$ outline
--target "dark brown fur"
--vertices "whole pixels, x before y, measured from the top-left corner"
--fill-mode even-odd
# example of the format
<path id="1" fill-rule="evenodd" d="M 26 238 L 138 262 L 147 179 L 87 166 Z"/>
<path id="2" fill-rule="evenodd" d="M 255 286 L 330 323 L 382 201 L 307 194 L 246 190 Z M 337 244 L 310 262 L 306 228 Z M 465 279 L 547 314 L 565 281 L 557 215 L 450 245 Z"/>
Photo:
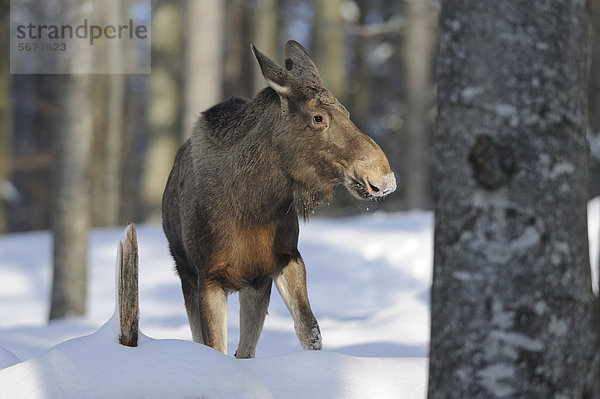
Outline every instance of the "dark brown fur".
<path id="1" fill-rule="evenodd" d="M 377 145 L 352 124 L 345 109 L 320 83 L 316 69 L 304 49 L 296 42 L 288 42 L 286 66 L 297 67 L 285 71 L 257 50 L 253 49 L 269 85 L 252 100 L 232 98 L 202 113 L 189 140 L 179 149 L 163 198 L 163 226 L 180 277 L 194 339 L 224 352 L 223 321 L 223 295 L 231 291 L 241 291 L 242 310 L 253 313 L 242 324 L 242 335 L 246 329 L 253 338 L 240 337 L 240 357 L 252 357 L 264 317 L 273 278 L 294 317 L 296 329 L 305 349 L 320 349 L 320 335 L 306 295 L 304 268 L 298 249 L 298 214 L 307 219 L 318 204 L 331 200 L 336 185 L 342 183 L 358 196 L 384 195 L 396 188 L 387 160 Z M 315 114 L 326 116 L 325 123 L 315 123 Z M 253 302 L 261 303 L 259 310 L 253 308 Z"/>

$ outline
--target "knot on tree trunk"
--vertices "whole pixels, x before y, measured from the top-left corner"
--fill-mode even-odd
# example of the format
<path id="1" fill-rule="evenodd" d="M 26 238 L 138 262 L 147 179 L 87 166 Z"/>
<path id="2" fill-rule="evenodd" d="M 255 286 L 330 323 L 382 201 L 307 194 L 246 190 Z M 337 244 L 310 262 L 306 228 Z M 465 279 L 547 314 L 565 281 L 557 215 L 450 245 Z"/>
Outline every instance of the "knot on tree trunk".
<path id="1" fill-rule="evenodd" d="M 484 134 L 477 136 L 475 143 L 471 148 L 468 159 L 472 170 L 474 179 L 484 188 L 490 190 L 495 190 L 508 184 L 515 171 L 515 161 L 513 153 L 509 147 L 496 142 L 491 136 Z"/>

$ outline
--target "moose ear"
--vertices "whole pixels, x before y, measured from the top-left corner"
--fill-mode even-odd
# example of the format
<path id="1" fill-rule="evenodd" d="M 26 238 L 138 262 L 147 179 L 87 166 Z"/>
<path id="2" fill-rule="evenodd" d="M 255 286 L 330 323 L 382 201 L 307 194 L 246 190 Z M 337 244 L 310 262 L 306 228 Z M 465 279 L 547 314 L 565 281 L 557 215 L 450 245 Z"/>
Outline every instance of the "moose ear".
<path id="1" fill-rule="evenodd" d="M 251 43 L 251 50 L 259 65 L 263 75 L 270 87 L 276 91 L 280 95 L 289 95 L 291 92 L 288 76 L 284 69 L 261 52 Z"/>
<path id="2" fill-rule="evenodd" d="M 316 66 L 310 57 L 306 49 L 299 43 L 293 40 L 289 40 L 286 44 L 284 51 L 285 70 L 294 78 L 310 81 L 312 83 L 322 86 L 322 82 Z"/>

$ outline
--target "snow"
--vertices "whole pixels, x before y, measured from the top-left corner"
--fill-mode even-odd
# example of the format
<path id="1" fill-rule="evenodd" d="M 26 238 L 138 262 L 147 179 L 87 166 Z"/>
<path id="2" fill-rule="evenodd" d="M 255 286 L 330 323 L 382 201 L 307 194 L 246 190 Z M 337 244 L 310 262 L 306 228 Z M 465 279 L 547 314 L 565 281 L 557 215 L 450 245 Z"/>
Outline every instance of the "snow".
<path id="1" fill-rule="evenodd" d="M 137 231 L 140 255 L 140 340 L 137 348 L 118 345 L 118 320 L 115 315 L 115 253 L 123 229 L 95 229 L 90 236 L 88 316 L 46 323 L 51 276 L 51 236 L 46 232 L 15 234 L 0 238 L 0 397 L 21 398 L 186 397 L 297 398 L 424 398 L 426 391 L 429 331 L 429 292 L 432 268 L 432 213 L 413 211 L 393 214 L 371 214 L 342 219 L 315 218 L 301 227 L 300 250 L 307 266 L 309 296 L 323 336 L 324 352 L 302 351 L 290 316 L 277 292 L 273 291 L 269 314 L 254 359 L 238 360 L 192 342 L 178 279 L 168 252 L 166 240 L 159 226 L 138 224 Z M 590 251 L 594 276 L 597 265 L 600 198 L 589 203 Z M 239 335 L 238 306 L 236 295 L 229 297 L 230 308 L 228 350 L 234 353 Z M 511 370 L 481 370 L 491 385 L 502 385 L 502 377 Z M 517 342 L 523 346 L 539 348 L 538 342 L 530 337 L 502 336 L 495 339 Z M 557 319 L 553 333 L 560 334 L 564 327 Z"/>
<path id="2" fill-rule="evenodd" d="M 0 347 L 0 370 L 7 368 L 21 362 L 21 360 L 14 355 L 14 354 L 3 347 Z"/>
<path id="3" fill-rule="evenodd" d="M 63 342 L 40 356 L 0 371 L 0 392 L 2 397 L 19 398 L 136 398 L 140 397 L 163 398 L 167 397 L 254 398 L 271 398 L 270 391 L 249 368 L 207 347 L 180 340 L 155 340 L 141 335 L 139 347 L 133 348 L 118 345 L 119 326 L 117 318 L 111 320 L 98 331 L 91 335 Z"/>

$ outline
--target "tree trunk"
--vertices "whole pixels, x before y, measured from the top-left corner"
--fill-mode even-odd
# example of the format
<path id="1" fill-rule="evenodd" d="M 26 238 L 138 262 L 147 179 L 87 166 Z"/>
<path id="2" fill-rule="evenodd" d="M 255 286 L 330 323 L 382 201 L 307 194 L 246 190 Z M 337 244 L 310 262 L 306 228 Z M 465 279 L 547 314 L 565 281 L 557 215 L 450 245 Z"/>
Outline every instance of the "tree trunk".
<path id="1" fill-rule="evenodd" d="M 433 85 L 432 77 L 433 50 L 435 42 L 435 23 L 436 15 L 430 4 L 422 0 L 406 0 L 405 4 L 407 21 L 404 33 L 403 57 L 406 80 L 405 88 L 406 108 L 405 118 L 407 138 L 404 153 L 404 186 L 408 208 L 428 208 L 430 199 L 429 191 L 430 171 L 430 158 L 429 154 L 430 138 L 430 125 L 428 121 L 428 113 L 432 104 Z"/>
<path id="2" fill-rule="evenodd" d="M 581 398 L 590 355 L 591 339 L 589 308 L 592 300 L 589 267 L 586 206 L 587 197 L 586 88 L 588 25 L 585 1 L 537 1 L 469 2 L 462 0 L 442 1 L 437 63 L 438 119 L 433 145 L 435 224 L 429 398 Z"/>
<path id="3" fill-rule="evenodd" d="M 281 53 L 281 49 L 279 41 L 279 17 L 278 12 L 280 5 L 280 0 L 258 0 L 254 12 L 254 19 L 253 26 L 254 30 L 253 39 L 254 44 L 260 51 L 273 57 Z M 255 94 L 266 86 L 265 80 L 259 68 L 255 65 L 253 77 L 253 90 Z"/>
<path id="4" fill-rule="evenodd" d="M 103 227 L 119 225 L 121 208 L 120 204 L 121 192 L 122 150 L 122 139 L 124 132 L 124 117 L 125 75 L 120 73 L 123 69 L 123 50 L 120 39 L 108 43 L 101 41 L 93 46 L 102 48 L 102 54 L 107 54 L 106 59 L 94 61 L 105 63 L 105 68 L 109 73 L 102 75 L 96 75 L 93 82 L 94 88 L 94 141 L 92 159 L 92 225 Z M 129 0 L 107 0 L 98 3 L 94 13 L 103 19 L 105 26 L 119 20 L 120 16 L 127 13 Z"/>
<path id="5" fill-rule="evenodd" d="M 132 222 L 126 229 L 124 242 L 119 242 L 118 279 L 118 300 L 120 324 L 120 332 L 119 342 L 123 345 L 132 347 L 136 347 L 138 342 L 139 322 L 138 277 L 138 246 L 135 226 Z"/>
<path id="6" fill-rule="evenodd" d="M 252 97 L 253 93 L 253 73 L 255 66 L 255 62 L 250 50 L 248 39 L 252 31 L 251 28 L 252 12 L 247 3 L 234 0 L 229 0 L 226 4 L 226 43 L 224 65 L 224 93 L 225 97 L 233 96 Z"/>
<path id="7" fill-rule="evenodd" d="M 590 117 L 589 126 L 590 142 L 594 143 L 591 148 L 593 152 L 590 158 L 590 198 L 600 195 L 600 0 L 591 0 L 591 23 L 592 27 L 591 64 L 589 88 L 589 113 Z M 592 330 L 596 332 L 594 350 L 594 358 L 588 374 L 588 384 L 585 398 L 594 399 L 600 399 L 600 380 L 598 377 L 600 374 L 600 299 L 597 297 L 593 308 L 594 322 Z M 597 263 L 597 268 L 600 268 L 600 234 L 598 234 L 599 249 Z M 598 279 L 595 286 L 600 286 Z M 595 275 L 600 275 L 600 272 Z"/>
<path id="8" fill-rule="evenodd" d="M 361 129 L 366 129 L 370 112 L 371 103 L 370 94 L 372 75 L 368 60 L 368 50 L 367 46 L 368 40 L 365 36 L 359 35 L 354 39 L 354 58 L 355 68 L 353 84 L 351 92 L 351 99 L 352 103 L 351 110 L 351 117 L 354 123 Z M 357 3 L 360 11 L 360 15 L 358 21 L 359 25 L 366 25 L 369 8 L 369 2 L 366 0 L 358 0 Z"/>
<path id="9" fill-rule="evenodd" d="M 314 34 L 311 49 L 312 56 L 319 70 L 321 78 L 325 87 L 329 89 L 340 101 L 344 102 L 346 91 L 346 84 L 345 69 L 343 20 L 340 11 L 341 0 L 314 0 L 315 15 L 314 22 Z"/>
<path id="10" fill-rule="evenodd" d="M 115 226 L 120 224 L 120 203 L 122 144 L 122 137 L 124 133 L 124 116 L 123 112 L 125 91 L 125 76 L 114 72 L 122 70 L 123 58 L 122 47 L 114 45 L 121 42 L 117 41 L 110 47 L 109 60 L 109 68 L 113 72 L 108 78 L 106 114 L 105 149 L 105 167 L 102 181 L 104 190 L 102 195 L 104 212 L 100 224 L 104 226 Z M 128 0 L 107 0 L 106 4 L 108 21 L 116 21 L 127 10 Z"/>
<path id="11" fill-rule="evenodd" d="M 591 42 L 591 69 L 589 87 L 590 99 L 589 97 L 590 105 L 590 127 L 595 134 L 600 134 L 600 0 L 590 0 L 591 10 L 592 41 Z"/>
<path id="12" fill-rule="evenodd" d="M 181 139 L 182 142 L 191 136 L 193 127 L 200 113 L 218 102 L 222 96 L 222 70 L 221 43 L 220 39 L 223 35 L 224 3 L 220 0 L 204 0 L 202 1 L 187 1 L 185 13 L 185 28 L 186 32 L 185 39 L 185 84 L 183 85 L 185 92 L 184 114 Z M 198 23 L 201 19 L 202 23 Z"/>
<path id="13" fill-rule="evenodd" d="M 600 0 L 591 0 L 591 23 L 592 27 L 591 56 L 591 64 L 589 88 L 589 99 L 590 113 L 589 130 L 591 147 L 592 153 L 590 159 L 590 198 L 600 195 Z"/>
<path id="14" fill-rule="evenodd" d="M 175 27 L 182 26 L 182 19 L 178 1 L 169 0 L 159 2 L 153 7 L 152 20 L 152 73 L 149 79 L 148 108 L 148 140 L 142 185 L 142 189 L 145 208 L 145 220 L 160 221 L 162 195 L 178 146 L 178 136 L 181 131 L 181 84 L 180 80 L 181 72 L 181 39 L 180 30 Z"/>
<path id="15" fill-rule="evenodd" d="M 145 158 L 145 154 L 137 150 L 146 137 L 148 132 L 147 124 L 143 122 L 147 103 L 147 96 L 145 91 L 129 89 L 124 92 L 124 114 L 123 129 L 124 133 L 121 139 L 121 165 L 120 178 L 121 184 L 119 201 L 121 220 L 142 220 L 144 216 L 143 202 L 142 191 L 139 183 L 142 179 L 144 172 L 142 168 Z M 148 74 L 144 79 L 137 76 L 128 76 L 126 86 L 130 88 L 138 85 L 141 79 L 146 85 L 149 80 Z"/>
<path id="16" fill-rule="evenodd" d="M 85 315 L 86 308 L 88 233 L 91 219 L 90 198 L 90 160 L 93 135 L 92 106 L 92 75 L 80 75 L 70 74 L 56 77 L 61 80 L 59 87 L 61 91 L 59 97 L 61 101 L 60 108 L 62 117 L 57 120 L 54 154 L 54 187 L 55 191 L 52 228 L 53 236 L 53 260 L 54 268 L 50 314 L 50 319 Z M 74 49 L 72 63 L 84 71 L 91 66 L 92 61 L 89 52 Z M 88 46 L 85 41 L 74 41 L 73 45 Z"/>
<path id="17" fill-rule="evenodd" d="M 588 370 L 586 385 L 583 397 L 583 399 L 600 399 L 600 380 L 598 377 L 600 374 L 600 299 L 597 295 L 592 306 L 592 330 L 595 334 L 594 338 L 596 342 L 591 346 L 592 358 L 591 364 Z"/>
<path id="18" fill-rule="evenodd" d="M 0 234 L 8 232 L 8 206 L 9 196 L 7 191 L 11 172 L 12 142 L 12 123 L 13 117 L 11 99 L 11 76 L 9 73 L 9 57 L 4 56 L 0 61 Z M 9 54 L 9 2 L 0 2 L 0 52 L 3 54 Z"/>
<path id="19" fill-rule="evenodd" d="M 105 144 L 106 142 L 105 136 L 107 129 L 106 111 L 107 105 L 109 75 L 99 75 L 94 77 L 92 84 L 94 96 L 93 99 L 93 139 L 90 170 L 91 178 L 91 205 L 92 213 L 91 226 L 103 226 L 104 218 L 104 197 L 103 193 L 104 189 L 104 181 L 106 148 Z M 97 46 L 101 46 L 105 43 L 100 42 Z"/>

